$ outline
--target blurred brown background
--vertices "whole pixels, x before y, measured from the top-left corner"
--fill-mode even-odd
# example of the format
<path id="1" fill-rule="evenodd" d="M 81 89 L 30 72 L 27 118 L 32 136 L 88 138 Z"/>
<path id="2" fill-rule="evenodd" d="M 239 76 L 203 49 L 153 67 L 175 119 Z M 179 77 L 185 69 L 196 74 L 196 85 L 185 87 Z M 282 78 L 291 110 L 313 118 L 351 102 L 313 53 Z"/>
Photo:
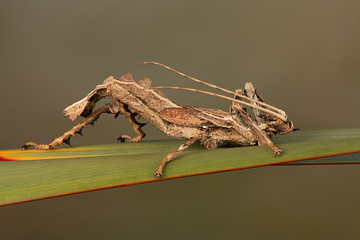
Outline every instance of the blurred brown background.
<path id="1" fill-rule="evenodd" d="M 1 122 L 0 149 L 19 148 L 26 140 L 47 143 L 74 125 L 71 121 L 63 118 L 62 109 L 82 98 L 109 75 L 119 76 L 126 72 L 132 72 L 137 80 L 149 76 L 155 85 L 172 85 L 204 88 L 175 74 L 155 66 L 135 66 L 139 62 L 149 60 L 161 62 L 200 79 L 231 89 L 240 88 L 247 81 L 253 82 L 267 102 L 285 110 L 296 126 L 305 129 L 359 127 L 360 30 L 360 2 L 355 0 L 269 1 L 204 1 L 125 0 L 119 1 L 0 1 L 0 36 Z M 360 195 L 358 188 L 360 168 L 356 166 L 320 166 L 314 167 L 270 167 L 210 175 L 103 191 L 0 208 L 0 233 L 12 239 L 26 237 L 56 239 L 73 237 L 94 239 L 115 237 L 138 238 L 170 238 L 174 239 L 207 237 L 219 239 L 235 236 L 248 238 L 321 239 L 347 239 L 360 233 L 357 227 Z M 120 134 L 132 134 L 130 124 L 122 117 L 114 121 L 111 116 L 102 116 L 95 126 L 84 130 L 85 137 L 72 138 L 72 143 L 77 145 L 113 142 Z M 168 90 L 166 95 L 180 104 L 228 109 L 229 102 L 206 96 Z M 150 126 L 146 126 L 147 140 L 167 138 Z"/>

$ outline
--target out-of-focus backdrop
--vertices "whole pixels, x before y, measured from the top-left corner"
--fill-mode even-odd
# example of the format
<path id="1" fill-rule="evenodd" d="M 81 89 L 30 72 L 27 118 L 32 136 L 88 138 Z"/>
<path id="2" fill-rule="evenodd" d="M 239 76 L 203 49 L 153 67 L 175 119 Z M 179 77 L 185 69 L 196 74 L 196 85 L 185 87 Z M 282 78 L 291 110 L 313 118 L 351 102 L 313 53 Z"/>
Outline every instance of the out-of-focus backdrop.
<path id="1" fill-rule="evenodd" d="M 207 0 L 187 1 L 142 0 L 102 1 L 0 1 L 0 93 L 1 120 L 0 149 L 17 149 L 26 141 L 48 143 L 73 126 L 73 122 L 63 118 L 62 109 L 82 98 L 109 75 L 119 76 L 130 71 L 138 80 L 149 76 L 155 85 L 172 85 L 208 89 L 157 66 L 135 66 L 138 62 L 150 60 L 166 64 L 192 76 L 229 89 L 241 88 L 245 82 L 250 81 L 256 86 L 267 102 L 285 110 L 295 125 L 303 130 L 354 127 L 359 126 L 360 58 L 360 2 L 355 0 L 269 1 L 219 1 Z M 30 237 L 64 238 L 68 233 L 79 238 L 111 235 L 132 237 L 140 236 L 152 238 L 206 236 L 220 238 L 232 235 L 274 238 L 282 235 L 312 239 L 312 234 L 329 239 L 357 233 L 355 222 L 360 209 L 355 202 L 360 200 L 358 187 L 360 167 L 355 166 L 327 167 L 296 167 L 255 169 L 123 188 L 8 207 L 0 209 L 2 217 L 0 228 L 7 226 L 9 236 L 22 233 L 11 227 L 21 223 Z M 110 116 L 102 116 L 95 125 L 84 130 L 84 137 L 72 138 L 73 145 L 113 143 L 120 134 L 132 134 L 131 126 L 123 116 L 115 120 Z M 166 95 L 178 103 L 228 110 L 228 101 L 198 94 L 167 90 Z M 147 140 L 162 139 L 167 137 L 150 126 L 146 126 Z M 66 227 L 62 229 L 46 226 L 52 221 Z M 72 229 L 65 214 L 71 219 L 78 220 Z M 46 225 L 41 232 L 35 222 Z"/>

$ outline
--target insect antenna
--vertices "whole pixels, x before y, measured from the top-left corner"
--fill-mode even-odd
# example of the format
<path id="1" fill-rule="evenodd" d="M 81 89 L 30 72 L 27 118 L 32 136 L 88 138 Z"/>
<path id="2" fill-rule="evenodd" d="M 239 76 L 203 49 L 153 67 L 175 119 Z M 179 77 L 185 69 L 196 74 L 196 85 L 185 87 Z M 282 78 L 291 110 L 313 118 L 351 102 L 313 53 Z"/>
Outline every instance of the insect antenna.
<path id="1" fill-rule="evenodd" d="M 183 73 L 172 68 L 168 66 L 157 62 L 147 61 L 145 62 L 138 63 L 138 65 L 147 64 L 152 64 L 161 66 L 180 75 L 190 79 L 194 81 L 205 85 L 222 91 L 242 98 L 256 103 L 263 106 L 278 112 L 281 116 L 282 115 L 281 119 L 286 119 L 283 121 L 286 121 L 287 117 L 285 112 L 284 111 L 264 102 L 256 100 L 241 94 L 229 90 L 210 83 L 208 83 L 190 76 Z M 255 105 L 243 104 L 253 107 L 257 105 Z M 233 98 L 230 99 L 233 100 Z M 181 89 L 184 90 L 186 89 Z"/>
<path id="2" fill-rule="evenodd" d="M 183 87 L 169 86 L 159 86 L 157 87 L 151 87 L 151 89 L 170 89 L 183 90 L 190 91 L 194 92 L 201 93 L 218 97 L 233 101 L 237 102 L 250 107 L 255 108 L 260 110 L 271 114 L 279 118 L 284 121 L 287 121 L 286 117 L 280 114 L 268 109 L 262 107 L 257 105 L 254 105 L 250 103 L 236 99 L 230 97 L 215 93 L 197 89 Z"/>

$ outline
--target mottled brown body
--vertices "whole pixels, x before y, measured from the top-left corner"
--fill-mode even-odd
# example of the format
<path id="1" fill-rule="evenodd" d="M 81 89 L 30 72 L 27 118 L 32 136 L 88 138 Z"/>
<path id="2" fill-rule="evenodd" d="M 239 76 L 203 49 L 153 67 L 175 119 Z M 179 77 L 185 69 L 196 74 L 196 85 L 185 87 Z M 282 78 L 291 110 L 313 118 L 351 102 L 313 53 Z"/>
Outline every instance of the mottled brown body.
<path id="1" fill-rule="evenodd" d="M 133 142 L 139 142 L 146 136 L 141 127 L 146 124 L 139 123 L 134 117 L 138 115 L 169 136 L 189 139 L 175 151 L 169 153 L 162 161 L 154 175 L 161 178 L 164 165 L 188 147 L 197 140 L 207 148 L 212 149 L 224 144 L 239 145 L 267 145 L 272 148 L 276 156 L 281 154 L 281 150 L 274 146 L 269 138 L 278 133 L 283 134 L 293 131 L 293 123 L 279 119 L 270 114 L 265 114 L 257 108 L 254 108 L 255 120 L 248 114 L 241 103 L 242 97 L 254 99 L 249 102 L 255 106 L 263 101 L 251 83 L 247 83 L 243 89 L 237 91 L 229 113 L 221 110 L 179 105 L 167 98 L 162 91 L 151 86 L 151 81 L 147 78 L 140 81 L 134 81 L 132 74 L 126 74 L 117 79 L 111 76 L 106 79 L 84 98 L 65 109 L 64 112 L 72 121 L 81 115 L 85 119 L 60 137 L 49 144 L 38 144 L 31 142 L 24 144 L 23 149 L 33 146 L 37 149 L 51 149 L 65 142 L 70 144 L 70 137 L 76 134 L 82 134 L 82 129 L 89 124 L 93 124 L 103 112 L 116 115 L 124 114 L 132 124 L 137 137 L 132 137 L 124 135 L 117 140 L 124 141 L 127 137 Z M 94 111 L 96 103 L 104 97 L 112 98 L 112 102 Z"/>

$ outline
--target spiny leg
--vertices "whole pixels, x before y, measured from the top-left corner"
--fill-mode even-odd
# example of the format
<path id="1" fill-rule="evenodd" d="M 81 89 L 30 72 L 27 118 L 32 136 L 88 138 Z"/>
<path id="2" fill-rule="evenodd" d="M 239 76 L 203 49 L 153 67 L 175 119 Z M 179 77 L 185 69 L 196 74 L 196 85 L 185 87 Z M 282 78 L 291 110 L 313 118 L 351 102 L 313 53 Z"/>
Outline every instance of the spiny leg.
<path id="1" fill-rule="evenodd" d="M 195 137 L 189 139 L 176 150 L 169 153 L 164 157 L 159 166 L 154 174 L 155 177 L 160 178 L 163 176 L 163 169 L 166 163 L 173 159 L 174 158 L 179 154 L 186 149 L 195 142 L 201 138 Z"/>
<path id="2" fill-rule="evenodd" d="M 116 99 L 113 100 L 118 104 L 118 105 L 123 113 L 132 125 L 134 132 L 139 136 L 133 137 L 132 137 L 128 135 L 123 135 L 116 140 L 124 143 L 125 139 L 130 139 L 130 142 L 140 142 L 146 135 L 141 128 L 142 127 L 146 125 L 146 123 L 139 123 L 135 118 L 136 114 L 132 113 L 127 107 L 127 106 Z"/>
<path id="3" fill-rule="evenodd" d="M 86 126 L 90 124 L 93 125 L 94 123 L 99 117 L 102 113 L 110 113 L 115 114 L 115 116 L 119 114 L 119 110 L 121 112 L 115 103 L 110 103 L 96 110 L 88 116 L 82 121 L 71 129 L 63 134 L 63 135 L 55 139 L 54 140 L 54 141 L 49 144 L 38 144 L 33 142 L 29 142 L 25 143 L 22 147 L 23 150 L 27 149 L 30 147 L 35 147 L 35 149 L 40 150 L 46 150 L 55 148 L 57 146 L 62 145 L 60 144 L 65 143 L 71 146 L 70 141 L 71 137 L 76 135 L 77 134 L 82 135 L 82 129 L 86 127 Z"/>
<path id="4" fill-rule="evenodd" d="M 262 118 L 258 117 L 259 113 L 258 109 L 253 108 L 256 120 L 258 124 L 255 123 L 251 118 L 244 108 L 238 103 L 233 102 L 231 107 L 231 111 L 234 111 L 239 114 L 241 118 L 255 136 L 258 141 L 258 145 L 261 146 L 268 146 L 274 151 L 274 155 L 276 156 L 280 156 L 282 154 L 282 150 L 275 146 L 268 136 L 260 127 L 264 123 Z M 254 98 L 259 101 L 263 101 L 263 99 L 256 93 L 256 89 L 254 87 L 251 83 L 247 83 L 249 84 L 245 84 L 245 92 L 244 89 L 239 89 L 234 92 L 239 93 L 243 95 L 248 95 L 248 97 L 253 98 Z M 253 104 L 257 103 L 249 101 Z M 237 96 L 235 96 L 235 98 L 240 98 Z"/>
<path id="5" fill-rule="evenodd" d="M 276 147 L 273 143 L 269 138 L 265 132 L 261 130 L 259 126 L 253 121 L 249 115 L 241 105 L 241 104 L 237 103 L 233 103 L 231 111 L 234 111 L 239 114 L 241 118 L 244 122 L 249 128 L 254 135 L 258 142 L 259 147 L 260 146 L 269 146 L 273 151 L 275 156 L 279 156 L 282 154 L 282 150 Z M 243 92 L 242 88 L 240 91 Z M 237 96 L 234 98 L 238 98 Z"/>
<path id="6" fill-rule="evenodd" d="M 276 156 L 280 156 L 282 154 L 282 150 L 276 147 L 273 143 L 269 138 L 250 117 L 242 108 L 238 108 L 236 105 L 235 108 L 240 115 L 240 116 L 243 120 L 248 126 L 251 130 L 251 131 L 255 136 L 258 141 L 258 145 L 261 146 L 268 146 L 274 151 L 274 155 Z"/>

